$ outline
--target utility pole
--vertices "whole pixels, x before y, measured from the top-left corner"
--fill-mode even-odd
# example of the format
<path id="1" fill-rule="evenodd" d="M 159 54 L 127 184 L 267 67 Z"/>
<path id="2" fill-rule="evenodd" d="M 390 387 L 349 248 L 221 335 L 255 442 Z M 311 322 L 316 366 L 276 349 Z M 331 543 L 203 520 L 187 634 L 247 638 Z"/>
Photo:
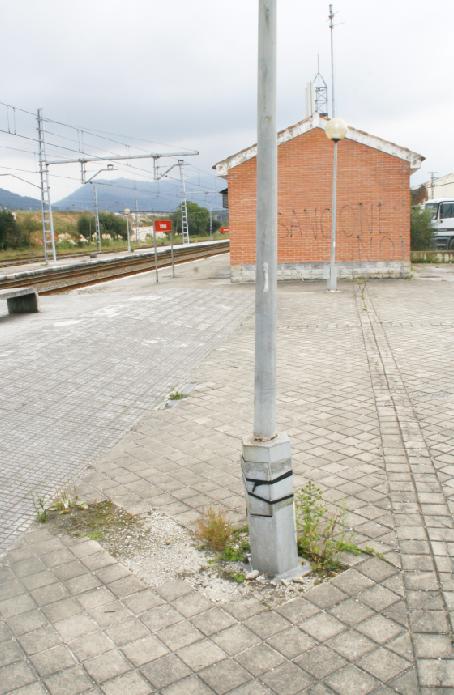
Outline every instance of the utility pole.
<path id="1" fill-rule="evenodd" d="M 98 197 L 96 184 L 93 183 L 94 204 L 95 210 L 96 232 L 97 247 L 97 251 L 101 251 L 101 236 L 99 216 Z"/>
<path id="2" fill-rule="evenodd" d="M 39 168 L 41 196 L 42 229 L 43 233 L 43 245 L 45 261 L 47 264 L 51 254 L 52 258 L 56 262 L 56 255 L 55 238 L 53 218 L 50 194 L 49 175 L 49 170 L 46 158 L 45 138 L 42 117 L 42 110 L 40 107 L 37 111 L 38 147 L 39 155 Z"/>
<path id="3" fill-rule="evenodd" d="M 139 242 L 139 234 L 138 230 L 139 226 L 138 221 L 139 216 L 138 209 L 138 201 L 136 197 L 135 202 L 135 215 L 136 235 L 136 243 Z"/>
<path id="4" fill-rule="evenodd" d="M 289 440 L 286 434 L 276 432 L 276 334 L 277 312 L 276 304 L 277 286 L 277 145 L 276 122 L 276 0 L 259 0 L 259 31 L 257 129 L 256 272 L 255 297 L 255 402 L 253 435 L 243 440 L 242 455 L 242 468 L 247 500 L 252 567 L 269 576 L 288 577 L 303 572 L 298 558 L 293 503 L 293 475 Z"/>
<path id="5" fill-rule="evenodd" d="M 213 221 L 213 207 L 211 201 L 208 205 L 208 201 L 209 191 L 205 191 L 205 205 L 209 212 L 209 229 L 210 239 L 212 239 Z"/>
<path id="6" fill-rule="evenodd" d="M 333 6 L 331 3 L 329 6 L 329 22 L 330 34 L 331 56 L 331 86 L 332 106 L 332 110 L 331 117 L 334 118 L 335 116 L 335 94 L 334 71 L 334 54 L 333 43 L 334 15 Z"/>
<path id="7" fill-rule="evenodd" d="M 180 173 L 181 189 L 182 196 L 181 209 L 181 224 L 182 244 L 189 244 L 190 242 L 188 220 L 187 202 L 186 191 L 186 186 L 183 168 L 184 164 L 184 160 L 178 160 L 178 165 Z"/>

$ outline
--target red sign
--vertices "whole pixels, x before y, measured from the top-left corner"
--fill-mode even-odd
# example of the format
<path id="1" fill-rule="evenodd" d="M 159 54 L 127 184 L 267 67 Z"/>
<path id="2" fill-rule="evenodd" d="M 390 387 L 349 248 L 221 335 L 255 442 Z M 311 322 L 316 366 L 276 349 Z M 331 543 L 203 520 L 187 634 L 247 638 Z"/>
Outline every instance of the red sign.
<path id="1" fill-rule="evenodd" d="M 225 234 L 229 233 L 230 230 L 229 227 L 221 227 L 219 231 L 221 232 L 219 233 Z"/>
<path id="2" fill-rule="evenodd" d="M 161 220 L 155 220 L 154 223 L 154 228 L 155 232 L 159 232 L 170 233 L 172 229 L 172 221 L 170 220 L 163 219 Z"/>

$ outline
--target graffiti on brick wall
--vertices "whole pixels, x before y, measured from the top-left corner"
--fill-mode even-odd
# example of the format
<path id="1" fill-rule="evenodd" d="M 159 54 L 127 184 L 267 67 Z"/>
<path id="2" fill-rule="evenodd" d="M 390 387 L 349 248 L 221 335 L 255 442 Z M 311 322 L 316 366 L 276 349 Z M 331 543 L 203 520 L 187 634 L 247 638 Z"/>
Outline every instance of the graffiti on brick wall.
<path id="1" fill-rule="evenodd" d="M 365 203 L 359 202 L 355 204 L 346 204 L 338 207 L 337 217 L 338 240 L 347 239 L 353 240 L 353 246 L 356 246 L 359 259 L 365 259 L 372 254 L 401 253 L 404 247 L 404 239 L 401 231 L 398 236 L 387 233 L 385 224 L 387 211 L 383 203 Z M 331 207 L 323 208 L 305 208 L 301 210 L 293 209 L 287 213 L 279 212 L 279 227 L 287 239 L 304 242 L 305 241 L 328 243 L 331 237 Z M 395 206 L 388 211 L 391 213 L 396 210 Z"/>

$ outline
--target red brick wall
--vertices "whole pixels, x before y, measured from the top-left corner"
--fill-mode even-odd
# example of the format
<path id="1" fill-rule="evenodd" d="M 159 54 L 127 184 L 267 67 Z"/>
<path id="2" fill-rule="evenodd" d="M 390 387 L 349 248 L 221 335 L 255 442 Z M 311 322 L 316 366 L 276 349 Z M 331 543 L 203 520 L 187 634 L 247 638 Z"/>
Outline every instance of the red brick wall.
<path id="1" fill-rule="evenodd" d="M 338 146 L 337 227 L 337 261 L 356 261 L 409 260 L 410 248 L 410 199 L 409 184 L 410 168 L 407 162 L 352 140 L 343 140 Z M 278 262 L 283 263 L 328 261 L 331 230 L 331 183 L 333 146 L 322 129 L 316 128 L 278 147 Z M 228 176 L 230 243 L 231 265 L 255 264 L 255 248 L 256 162 L 255 158 L 230 169 Z"/>

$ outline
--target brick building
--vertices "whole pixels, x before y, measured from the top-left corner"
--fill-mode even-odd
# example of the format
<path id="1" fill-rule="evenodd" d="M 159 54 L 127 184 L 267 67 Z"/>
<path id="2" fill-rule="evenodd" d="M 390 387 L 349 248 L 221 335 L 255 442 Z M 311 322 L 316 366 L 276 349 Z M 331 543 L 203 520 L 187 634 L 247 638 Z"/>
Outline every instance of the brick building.
<path id="1" fill-rule="evenodd" d="M 337 256 L 339 277 L 404 277 L 410 269 L 410 175 L 419 168 L 424 157 L 407 149 L 349 126 L 346 139 L 338 144 L 337 220 Z M 324 133 L 325 120 L 316 114 L 278 133 L 278 278 L 327 278 L 331 233 L 331 188 L 333 145 Z M 216 172 L 227 179 L 230 235 L 230 259 L 232 280 L 254 280 L 255 261 L 256 149 L 254 145 L 231 156 L 215 165 Z"/>

